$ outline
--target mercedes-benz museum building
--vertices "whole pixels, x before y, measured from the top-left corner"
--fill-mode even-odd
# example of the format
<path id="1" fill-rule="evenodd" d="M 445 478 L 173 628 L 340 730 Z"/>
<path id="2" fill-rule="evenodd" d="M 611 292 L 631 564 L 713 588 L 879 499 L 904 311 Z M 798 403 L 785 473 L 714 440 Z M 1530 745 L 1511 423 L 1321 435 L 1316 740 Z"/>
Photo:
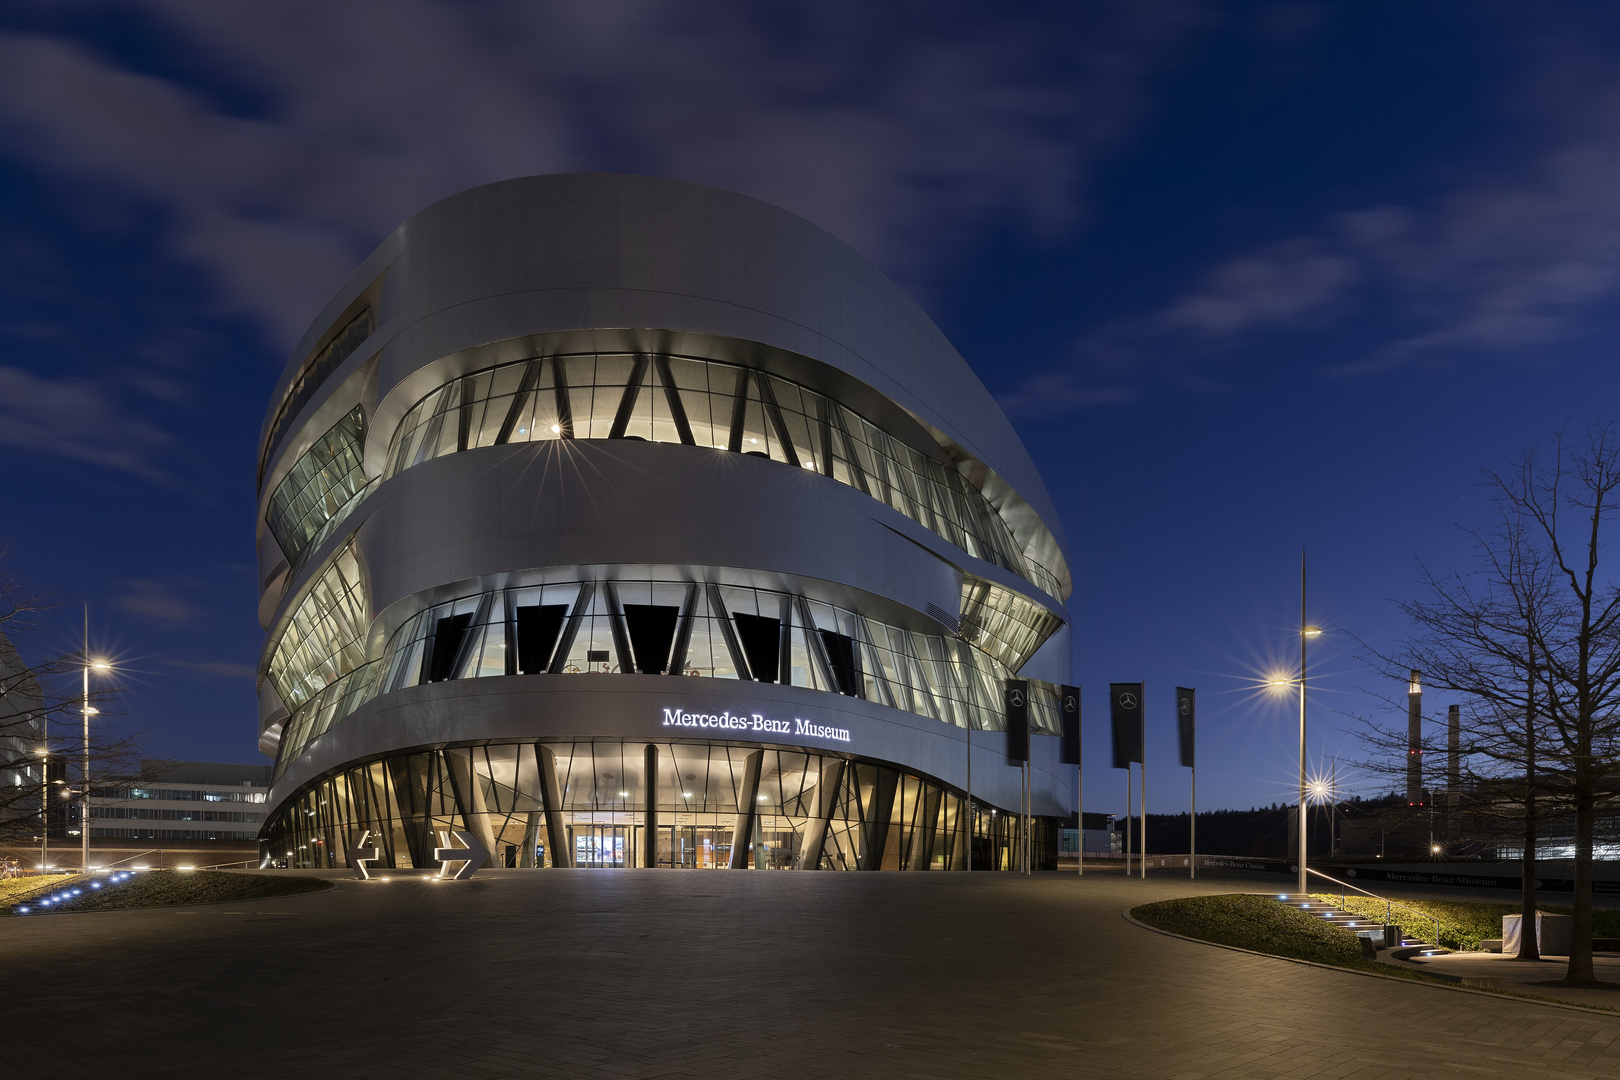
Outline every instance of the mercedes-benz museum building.
<path id="1" fill-rule="evenodd" d="M 990 394 L 924 311 L 855 251 L 808 221 L 753 199 L 692 184 L 626 175 L 553 175 L 499 182 L 441 200 L 400 225 L 332 298 L 298 345 L 267 409 L 258 467 L 260 618 L 268 632 L 259 672 L 261 749 L 276 760 L 261 842 L 264 865 L 343 867 L 354 834 L 370 830 L 381 867 L 431 867 L 443 833 L 462 829 L 490 850 L 493 866 L 959 870 L 1016 866 L 1024 769 L 1010 766 L 1002 692 L 1008 679 L 1028 680 L 1031 729 L 1057 735 L 1056 688 L 1070 681 L 1069 558 L 1050 499 L 1030 457 Z M 1030 739 L 1030 838 L 1037 867 L 1055 865 L 1057 828 L 1075 810 L 1075 768 L 1059 764 L 1059 739 Z"/>

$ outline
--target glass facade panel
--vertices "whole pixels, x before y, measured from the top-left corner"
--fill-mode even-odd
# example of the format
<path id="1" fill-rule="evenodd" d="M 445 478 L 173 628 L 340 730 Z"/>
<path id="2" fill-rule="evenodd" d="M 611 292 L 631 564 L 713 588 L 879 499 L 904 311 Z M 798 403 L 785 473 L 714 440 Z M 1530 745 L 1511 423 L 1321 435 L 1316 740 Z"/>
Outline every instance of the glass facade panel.
<path id="1" fill-rule="evenodd" d="M 297 462 L 273 491 L 266 514 L 266 524 L 292 566 L 302 565 L 304 556 L 325 537 L 325 526 L 334 519 L 348 514 L 368 489 L 362 465 L 366 423 L 363 409 L 356 407 L 323 435 Z"/>
<path id="2" fill-rule="evenodd" d="M 266 672 L 287 707 L 295 710 L 345 675 L 367 663 L 362 641 L 371 621 L 360 569 L 351 544 L 338 551 L 284 624 L 268 651 L 270 659 Z"/>
<path id="3" fill-rule="evenodd" d="M 962 794 L 931 779 L 885 766 L 805 751 L 707 743 L 654 743 L 656 773 L 647 777 L 648 744 L 617 739 L 547 743 L 512 742 L 400 755 L 355 765 L 297 795 L 269 822 L 262 837 L 269 864 L 323 869 L 342 866 L 349 837 L 369 828 L 380 851 L 375 867 L 428 867 L 440 831 L 466 828 L 489 848 L 494 867 L 663 867 L 715 869 L 730 866 L 733 844 L 745 845 L 741 864 L 749 869 L 902 870 L 961 870 L 971 844 L 975 869 L 1012 869 L 1016 865 L 1021 819 L 975 800 L 973 837 L 965 836 Z M 1034 819 L 1035 867 L 1055 869 L 1057 820 Z M 546 806 L 546 769 L 552 769 L 559 805 Z M 747 788 L 749 758 L 760 757 L 757 787 Z M 824 796 L 823 782 L 838 785 Z"/>
<path id="4" fill-rule="evenodd" d="M 996 508 L 952 466 L 905 444 L 841 404 L 796 383 L 737 365 L 677 356 L 602 353 L 558 356 L 512 362 L 459 378 L 427 394 L 408 411 L 392 438 L 385 478 L 420 462 L 463 450 L 504 443 L 563 438 L 630 438 L 658 442 L 681 442 L 750 454 L 816 471 L 871 495 L 963 550 L 1023 577 L 1055 597 L 1062 594 L 1055 575 L 1022 552 Z"/>
<path id="5" fill-rule="evenodd" d="M 340 366 L 373 332 L 373 313 L 368 307 L 350 321 L 335 337 L 314 356 L 290 385 L 267 438 L 259 469 L 261 482 L 264 469 L 286 431 L 288 423 L 292 421 L 334 370 Z"/>
<path id="6" fill-rule="evenodd" d="M 272 657 L 271 674 L 285 695 L 299 695 L 281 739 L 276 775 L 324 733 L 370 698 L 437 678 L 460 679 L 516 674 L 520 608 L 550 608 L 563 618 L 550 655 L 530 655 L 534 670 L 557 674 L 621 674 L 647 670 L 729 679 L 763 677 L 821 691 L 847 693 L 958 727 L 1002 729 L 1002 686 L 1013 671 L 992 654 L 963 640 L 897 627 L 848 609 L 778 591 L 667 580 L 565 582 L 473 594 L 431 606 L 405 620 L 384 645 L 380 657 L 368 661 L 360 652 L 365 604 L 358 587 L 358 566 L 346 548 L 297 610 Z M 669 653 L 637 658 L 624 607 L 679 611 Z M 1060 733 L 1056 688 L 1039 681 L 1031 681 L 1031 724 L 1038 733 Z M 764 633 L 750 647 L 775 663 L 750 665 L 744 635 Z M 847 659 L 828 652 L 840 641 L 848 641 Z"/>

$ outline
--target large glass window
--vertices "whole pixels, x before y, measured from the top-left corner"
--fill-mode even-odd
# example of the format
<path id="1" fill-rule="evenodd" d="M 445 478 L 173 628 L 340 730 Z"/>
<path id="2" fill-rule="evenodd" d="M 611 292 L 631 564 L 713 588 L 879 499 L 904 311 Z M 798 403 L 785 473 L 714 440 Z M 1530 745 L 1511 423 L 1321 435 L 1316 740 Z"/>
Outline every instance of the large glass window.
<path id="1" fill-rule="evenodd" d="M 326 378 L 369 338 L 374 328 L 372 310 L 367 308 L 354 317 L 316 354 L 311 358 L 289 387 L 266 439 L 259 467 L 260 482 L 267 463 L 277 447 L 289 424 L 325 382 Z"/>
<path id="2" fill-rule="evenodd" d="M 965 640 L 894 626 L 846 608 L 780 591 L 682 580 L 593 580 L 553 583 L 472 594 L 433 605 L 405 620 L 393 633 L 378 658 L 325 676 L 352 658 L 322 662 L 324 643 L 341 639 L 339 606 L 309 598 L 299 610 L 315 605 L 302 624 L 312 627 L 297 640 L 311 642 L 288 655 L 308 669 L 298 687 L 326 679 L 317 692 L 307 693 L 284 726 L 276 775 L 321 736 L 371 697 L 427 682 L 520 674 L 591 675 L 645 673 L 775 682 L 862 698 L 960 727 L 994 731 L 1003 728 L 1002 686 L 1014 671 L 994 654 Z M 1031 682 L 1031 720 L 1034 731 L 1060 733 L 1054 685 Z"/>
<path id="3" fill-rule="evenodd" d="M 267 674 L 289 710 L 298 708 L 342 677 L 365 664 L 364 636 L 371 622 L 359 564 L 351 543 L 337 552 L 283 625 L 271 647 Z"/>
<path id="4" fill-rule="evenodd" d="M 500 444 L 566 438 L 621 438 L 705 446 L 756 456 L 821 473 L 873 496 L 968 553 L 1022 576 L 1055 597 L 1062 594 L 1055 574 L 1023 553 L 996 509 L 958 470 L 902 442 L 848 408 L 805 387 L 764 372 L 727 363 L 661 354 L 580 354 L 517 361 L 459 377 L 424 396 L 407 413 L 392 437 L 384 477 L 445 454 Z"/>
<path id="5" fill-rule="evenodd" d="M 511 742 L 397 755 L 352 766 L 302 791 L 279 810 L 263 834 L 271 862 L 294 867 L 334 868 L 344 865 L 346 839 L 365 828 L 380 849 L 376 867 L 430 867 L 440 831 L 467 828 L 489 850 L 495 867 L 536 868 L 560 866 L 860 870 L 958 870 L 966 867 L 969 849 L 977 869 L 1012 869 L 1019 846 L 1022 818 L 976 800 L 970 828 L 961 793 L 927 777 L 880 764 L 805 751 L 703 743 L 580 740 L 544 743 Z M 1055 869 L 1056 821 L 1035 818 L 1036 866 Z"/>
<path id="6" fill-rule="evenodd" d="M 959 634 L 977 647 L 984 650 L 1013 670 L 1020 668 L 1061 624 L 1061 620 L 1046 608 L 1009 590 L 969 575 L 963 581 Z"/>
<path id="7" fill-rule="evenodd" d="M 367 488 L 362 462 L 365 433 L 365 414 L 358 406 L 334 425 L 296 462 L 271 495 L 265 521 L 292 566 L 301 565 L 304 557 L 325 535 L 324 527 L 332 520 L 348 514 Z"/>

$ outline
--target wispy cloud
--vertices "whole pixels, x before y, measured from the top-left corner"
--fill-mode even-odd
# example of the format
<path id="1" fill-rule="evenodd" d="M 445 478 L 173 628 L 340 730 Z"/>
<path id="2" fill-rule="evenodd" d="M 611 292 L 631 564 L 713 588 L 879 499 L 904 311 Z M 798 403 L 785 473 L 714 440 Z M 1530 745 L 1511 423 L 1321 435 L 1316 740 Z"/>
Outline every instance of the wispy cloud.
<path id="1" fill-rule="evenodd" d="M 989 222 L 1019 221 L 1038 229 L 1065 228 L 1083 217 L 1089 170 L 1142 113 L 1148 82 L 1202 18 L 1199 0 L 1150 4 L 1050 5 L 1013 15 L 970 4 L 752 3 L 673 5 L 642 0 L 580 5 L 447 4 L 416 0 L 223 4 L 193 0 L 154 0 L 132 6 L 160 21 L 186 54 L 210 59 L 268 103 L 258 111 L 228 108 L 202 84 L 133 71 L 75 40 L 40 33 L 0 35 L 0 125 L 13 151 L 31 163 L 162 208 L 172 225 L 172 252 L 210 271 L 225 306 L 260 316 L 282 343 L 295 339 L 322 300 L 388 228 L 432 200 L 480 183 L 533 173 L 606 168 L 670 175 L 740 190 L 785 206 L 828 227 L 891 271 L 918 279 Z"/>
<path id="2" fill-rule="evenodd" d="M 135 579 L 125 582 L 125 592 L 114 597 L 114 602 L 124 611 L 149 619 L 171 624 L 181 624 L 193 621 L 203 615 L 202 611 L 183 599 L 169 585 L 149 579 Z"/>
<path id="3" fill-rule="evenodd" d="M 163 479 L 163 472 L 152 462 L 157 453 L 173 441 L 171 436 L 146 423 L 131 418 L 105 386 L 89 380 L 43 378 L 17 368 L 0 366 L 0 444 L 24 450 L 49 453 L 122 470 L 151 480 Z"/>
<path id="4" fill-rule="evenodd" d="M 223 661 L 189 661 L 172 659 L 165 661 L 169 666 L 201 674 L 236 679 L 254 679 L 258 670 L 251 664 Z"/>
<path id="5" fill-rule="evenodd" d="M 1267 330 L 1323 328 L 1359 316 L 1376 305 L 1392 331 L 1358 359 L 1323 369 L 1326 376 L 1365 374 L 1439 355 L 1509 354 L 1569 338 L 1587 329 L 1593 312 L 1620 295 L 1620 104 L 1620 73 L 1612 61 L 1561 82 L 1547 76 L 1547 65 L 1572 64 L 1573 45 L 1539 51 L 1542 67 L 1512 85 L 1541 85 L 1544 92 L 1518 97 L 1515 107 L 1533 118 L 1511 136 L 1527 147 L 1513 162 L 1418 202 L 1361 206 L 1325 216 L 1312 230 L 1233 255 L 1208 268 L 1191 287 L 1156 309 L 1095 328 L 1076 341 L 1071 363 L 1037 376 L 1008 396 L 1011 407 L 1034 411 L 1130 397 L 1157 381 L 1212 385 L 1222 377 L 1217 364 Z"/>

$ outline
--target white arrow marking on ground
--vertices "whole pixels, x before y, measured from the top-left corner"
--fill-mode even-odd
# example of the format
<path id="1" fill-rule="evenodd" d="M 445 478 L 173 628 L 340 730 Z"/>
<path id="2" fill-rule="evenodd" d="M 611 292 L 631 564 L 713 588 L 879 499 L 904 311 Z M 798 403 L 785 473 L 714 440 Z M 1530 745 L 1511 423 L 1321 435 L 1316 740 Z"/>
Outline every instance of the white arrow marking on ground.
<path id="1" fill-rule="evenodd" d="M 470 832 L 463 830 L 441 831 L 439 833 L 441 846 L 434 851 L 434 859 L 441 861 L 440 877 L 461 880 L 469 879 L 489 859 L 489 853 L 474 837 Z M 460 862 L 462 866 L 454 874 L 450 874 L 450 864 Z M 465 847 L 459 848 L 453 847 L 451 843 L 452 837 L 459 840 Z"/>
<path id="2" fill-rule="evenodd" d="M 369 843 L 372 834 L 370 830 L 365 830 L 355 836 L 346 850 L 347 859 L 351 868 L 359 879 L 368 881 L 370 877 L 369 868 L 365 863 L 379 859 L 379 854 L 375 845 Z"/>

